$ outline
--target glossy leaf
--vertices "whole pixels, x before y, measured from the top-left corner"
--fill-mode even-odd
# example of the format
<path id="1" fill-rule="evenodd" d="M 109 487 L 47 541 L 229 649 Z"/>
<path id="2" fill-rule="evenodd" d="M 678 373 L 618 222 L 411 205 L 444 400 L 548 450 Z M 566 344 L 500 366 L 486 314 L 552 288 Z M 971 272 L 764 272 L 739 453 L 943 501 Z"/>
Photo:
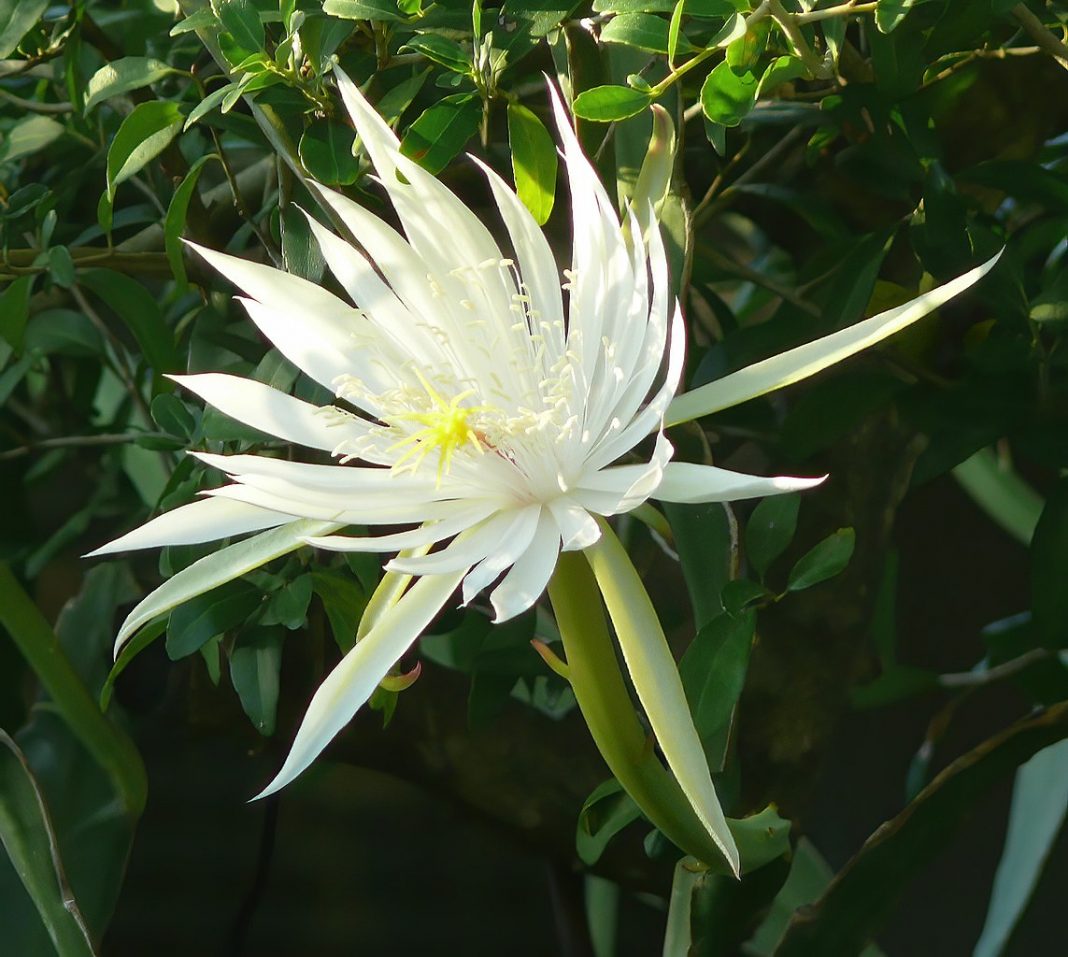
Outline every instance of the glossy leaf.
<path id="1" fill-rule="evenodd" d="M 801 591 L 835 576 L 845 569 L 852 555 L 855 543 L 855 534 L 852 528 L 843 528 L 829 536 L 813 548 L 796 563 L 789 574 L 787 585 L 787 591 Z"/>
<path id="2" fill-rule="evenodd" d="M 517 103 L 510 103 L 507 108 L 508 128 L 513 170 L 517 194 L 539 225 L 544 224 L 551 214 L 554 202 L 558 161 L 555 144 L 539 118 L 527 108 Z"/>
<path id="3" fill-rule="evenodd" d="M 738 126 L 752 109 L 756 100 L 758 80 L 751 72 L 745 71 L 737 73 L 724 61 L 716 66 L 706 79 L 701 89 L 700 100 L 705 117 L 710 121 L 728 127 Z"/>
<path id="4" fill-rule="evenodd" d="M 651 96 L 644 92 L 627 87 L 609 85 L 597 87 L 584 91 L 577 96 L 573 104 L 575 115 L 581 118 L 597 122 L 610 122 L 622 120 L 638 114 L 652 102 Z"/>
<path id="5" fill-rule="evenodd" d="M 57 839 L 43 797 L 25 757 L 8 734 L 0 729 L 0 841 L 34 904 L 59 957 L 92 957 L 95 953 L 89 933 L 64 873 Z"/>
<path id="6" fill-rule="evenodd" d="M 161 60 L 151 57 L 132 56 L 111 61 L 99 69 L 89 80 L 86 87 L 86 95 L 83 111 L 88 114 L 97 104 L 110 98 L 148 86 L 171 74 L 180 72 Z"/>
<path id="7" fill-rule="evenodd" d="M 784 552 L 793 539 L 796 528 L 801 496 L 795 492 L 762 499 L 754 509 L 746 524 L 745 541 L 746 557 L 750 565 L 762 577 L 775 559 Z"/>
<path id="8" fill-rule="evenodd" d="M 345 185 L 353 183 L 359 174 L 359 163 L 352 153 L 353 133 L 350 128 L 338 122 L 329 120 L 317 120 L 306 129 L 300 139 L 299 150 L 300 159 L 311 176 L 316 180 L 326 185 Z"/>
<path id="9" fill-rule="evenodd" d="M 230 677 L 245 712 L 257 730 L 265 737 L 274 734 L 279 691 L 279 675 L 285 632 L 280 628 L 258 627 L 238 640 L 230 656 Z"/>
<path id="10" fill-rule="evenodd" d="M 464 93 L 447 96 L 421 114 L 410 126 L 401 143 L 401 151 L 432 173 L 438 173 L 464 148 L 469 140 L 478 130 L 482 115 L 482 104 L 478 97 L 473 94 Z"/>
<path id="11" fill-rule="evenodd" d="M 117 186 L 138 172 L 165 149 L 178 134 L 184 121 L 183 113 L 177 104 L 169 101 L 153 100 L 138 105 L 122 122 L 109 148 L 107 158 L 107 196 L 113 201 Z"/>

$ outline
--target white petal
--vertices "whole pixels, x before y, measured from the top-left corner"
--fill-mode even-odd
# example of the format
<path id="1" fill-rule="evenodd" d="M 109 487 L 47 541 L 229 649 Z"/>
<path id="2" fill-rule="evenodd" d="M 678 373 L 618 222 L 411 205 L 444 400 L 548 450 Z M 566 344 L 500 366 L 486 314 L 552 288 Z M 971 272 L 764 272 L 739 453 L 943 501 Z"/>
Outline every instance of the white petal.
<path id="1" fill-rule="evenodd" d="M 548 362 L 549 366 L 562 355 L 564 350 L 564 320 L 559 269 L 545 235 L 526 207 L 498 174 L 476 157 L 470 157 L 485 173 L 515 251 L 522 279 L 529 291 L 534 309 L 539 313 L 545 340 L 550 349 Z"/>
<path id="2" fill-rule="evenodd" d="M 347 536 L 314 537 L 306 540 L 309 545 L 327 550 L 346 552 L 384 552 L 405 550 L 436 543 L 461 532 L 484 520 L 493 508 L 486 506 L 481 508 L 463 512 L 451 518 L 446 519 L 411 530 L 382 536 L 351 537 Z"/>
<path id="3" fill-rule="evenodd" d="M 252 298 L 289 317 L 292 328 L 305 330 L 307 334 L 344 354 L 352 349 L 351 337 L 358 315 L 353 308 L 321 287 L 301 278 L 269 266 L 221 253 L 190 243 L 186 243 L 213 267 Z"/>
<path id="4" fill-rule="evenodd" d="M 359 357 L 356 339 L 346 341 L 344 352 L 339 348 L 340 344 L 328 342 L 318 335 L 315 327 L 310 327 L 287 310 L 241 296 L 237 297 L 254 323 L 282 354 L 316 382 L 333 392 L 340 378 L 354 374 L 366 381 L 377 391 L 382 391 L 394 384 L 395 380 L 383 381 L 377 367 Z M 377 415 L 377 407 L 354 399 L 357 405 L 372 415 Z M 350 326 L 355 327 L 354 319 L 349 319 Z"/>
<path id="5" fill-rule="evenodd" d="M 677 303 L 673 319 L 667 369 L 664 381 L 654 398 L 627 424 L 616 434 L 607 433 L 605 439 L 589 454 L 586 465 L 589 469 L 596 470 L 609 465 L 632 448 L 658 427 L 663 428 L 663 417 L 670 401 L 676 390 L 683 371 L 685 352 L 685 332 L 681 311 Z"/>
<path id="6" fill-rule="evenodd" d="M 243 503 L 216 499 L 205 499 L 184 505 L 160 515 L 128 533 L 89 553 L 82 557 L 93 557 L 123 551 L 171 545 L 198 544 L 273 527 L 295 520 L 295 516 L 267 510 Z"/>
<path id="7" fill-rule="evenodd" d="M 449 517 L 467 507 L 467 503 L 452 501 L 423 501 L 414 497 L 396 496 L 372 498 L 368 495 L 353 501 L 349 507 L 340 507 L 335 504 L 323 505 L 295 495 L 280 495 L 259 487 L 242 484 L 207 490 L 203 494 L 239 501 L 278 511 L 290 510 L 304 518 L 315 519 L 340 525 L 359 524 L 412 524 Z"/>
<path id="8" fill-rule="evenodd" d="M 1001 252 L 984 264 L 900 306 L 809 343 L 759 362 L 679 396 L 671 404 L 666 417 L 667 425 L 673 425 L 733 406 L 804 379 L 892 335 L 933 311 L 978 281 L 995 265 Z"/>
<path id="9" fill-rule="evenodd" d="M 585 552 L 600 588 L 637 695 L 645 711 L 667 763 L 698 817 L 731 865 L 735 873 L 739 873 L 739 854 L 718 801 L 700 739 L 695 728 L 676 665 L 655 611 L 638 574 L 622 546 L 608 526 L 604 525 L 601 540 Z"/>
<path id="10" fill-rule="evenodd" d="M 516 561 L 500 583 L 490 594 L 490 600 L 495 612 L 494 621 L 499 623 L 510 619 L 530 608 L 543 593 L 555 568 L 561 541 L 559 529 L 550 511 L 543 509 L 540 514 L 537 528 L 529 546 Z"/>
<path id="11" fill-rule="evenodd" d="M 658 435 L 651 460 L 647 464 L 609 467 L 583 477 L 578 486 L 578 497 L 590 507 L 596 502 L 596 511 L 602 515 L 611 515 L 633 510 L 656 492 L 674 449 L 662 430 Z M 614 498 L 608 499 L 596 493 L 608 493 Z M 590 497 L 588 493 L 594 493 L 597 497 Z"/>
<path id="12" fill-rule="evenodd" d="M 441 361 L 441 349 L 363 255 L 305 213 L 314 236 L 331 271 L 382 337 L 383 345 L 393 350 L 393 354 L 386 357 L 392 366 L 401 367 L 406 359 L 414 358 L 426 365 Z M 366 231 L 354 232 L 363 241 L 366 237 Z M 425 277 L 417 272 L 416 277 L 425 281 Z"/>
<path id="13" fill-rule="evenodd" d="M 119 631 L 115 646 L 116 656 L 128 638 L 144 624 L 188 600 L 242 575 L 270 561 L 303 546 L 305 537 L 326 534 L 338 527 L 330 523 L 297 520 L 218 550 L 183 569 L 148 595 L 130 612 Z"/>
<path id="14" fill-rule="evenodd" d="M 596 542 L 601 534 L 599 525 L 586 509 L 571 499 L 560 498 L 549 501 L 549 507 L 560 531 L 563 551 L 582 550 Z"/>
<path id="15" fill-rule="evenodd" d="M 287 758 L 277 776 L 257 797 L 262 798 L 282 788 L 307 768 L 367 700 L 392 667 L 439 612 L 461 579 L 463 570 L 449 575 L 426 577 L 417 582 L 355 645 L 322 683 L 313 697 Z"/>
<path id="16" fill-rule="evenodd" d="M 385 468 L 372 468 L 349 465 L 332 465 L 295 462 L 273 457 L 247 454 L 223 455 L 192 451 L 189 454 L 239 480 L 249 476 L 259 476 L 278 479 L 309 489 L 339 490 L 351 493 L 378 492 L 390 489 L 401 490 L 409 494 L 428 495 L 437 489 L 433 474 L 395 473 Z M 446 486 L 449 476 L 443 476 L 442 487 Z"/>
<path id="17" fill-rule="evenodd" d="M 256 381 L 230 375 L 210 373 L 193 375 L 169 376 L 176 382 L 195 393 L 224 414 L 238 421 L 289 442 L 332 452 L 342 443 L 357 441 L 367 436 L 370 426 L 365 422 L 331 407 L 320 408 L 292 397 Z"/>
<path id="18" fill-rule="evenodd" d="M 483 560 L 468 573 L 463 582 L 463 605 L 469 604 L 483 588 L 487 586 L 515 562 L 530 544 L 537 530 L 542 506 L 530 505 L 512 513 L 507 516 L 510 520 L 499 538 L 499 547 L 489 552 Z"/>
<path id="19" fill-rule="evenodd" d="M 399 556 L 385 566 L 387 571 L 417 575 L 438 574 L 454 571 L 460 567 L 468 568 L 483 560 L 500 540 L 502 533 L 510 523 L 510 514 L 498 512 L 460 536 L 442 550 L 423 556 Z"/>
<path id="20" fill-rule="evenodd" d="M 709 466 L 687 463 L 672 462 L 665 467 L 660 485 L 650 496 L 660 501 L 683 503 L 728 502 L 809 489 L 822 483 L 828 476 L 808 478 L 777 476 L 773 477 L 754 476 Z"/>

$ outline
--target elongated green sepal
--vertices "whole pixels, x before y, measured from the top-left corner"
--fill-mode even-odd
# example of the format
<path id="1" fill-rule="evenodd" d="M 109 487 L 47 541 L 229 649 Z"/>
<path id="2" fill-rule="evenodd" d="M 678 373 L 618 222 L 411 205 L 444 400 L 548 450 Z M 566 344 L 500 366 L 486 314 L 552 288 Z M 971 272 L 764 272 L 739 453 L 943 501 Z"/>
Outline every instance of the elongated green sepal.
<path id="1" fill-rule="evenodd" d="M 563 641 L 567 662 L 568 676 L 581 711 L 601 753 L 613 774 L 641 809 L 645 816 L 677 846 L 710 866 L 737 873 L 737 852 L 725 823 L 716 835 L 699 817 L 676 779 L 660 762 L 636 714 L 617 661 L 601 602 L 597 598 L 598 582 L 588 562 L 578 552 L 562 553 L 548 590 Z M 704 763 L 699 741 L 697 756 Z M 724 845 L 733 850 L 732 856 L 725 853 Z"/>
<path id="2" fill-rule="evenodd" d="M 675 425 L 733 406 L 802 380 L 887 338 L 927 315 L 977 282 L 995 265 L 1001 252 L 984 264 L 902 305 L 814 341 L 771 357 L 676 397 L 667 410 L 666 425 Z"/>

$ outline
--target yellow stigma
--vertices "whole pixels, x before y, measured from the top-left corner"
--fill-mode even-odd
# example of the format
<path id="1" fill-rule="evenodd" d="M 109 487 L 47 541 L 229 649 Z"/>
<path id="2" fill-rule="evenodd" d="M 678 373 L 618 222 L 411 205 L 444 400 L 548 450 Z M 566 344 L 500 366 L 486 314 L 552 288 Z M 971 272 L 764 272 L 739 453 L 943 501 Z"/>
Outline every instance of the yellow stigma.
<path id="1" fill-rule="evenodd" d="M 408 445 L 412 446 L 393 464 L 393 469 L 416 471 L 424 459 L 435 450 L 440 450 L 437 478 L 439 485 L 443 475 L 448 473 L 454 453 L 467 443 L 480 453 L 485 450 L 471 421 L 474 416 L 485 411 L 485 407 L 464 407 L 460 404 L 476 392 L 472 389 L 461 393 L 446 402 L 420 372 L 416 373 L 430 400 L 430 409 L 422 412 L 404 412 L 393 415 L 390 419 L 416 422 L 425 427 L 402 439 L 390 447 L 390 451 Z"/>

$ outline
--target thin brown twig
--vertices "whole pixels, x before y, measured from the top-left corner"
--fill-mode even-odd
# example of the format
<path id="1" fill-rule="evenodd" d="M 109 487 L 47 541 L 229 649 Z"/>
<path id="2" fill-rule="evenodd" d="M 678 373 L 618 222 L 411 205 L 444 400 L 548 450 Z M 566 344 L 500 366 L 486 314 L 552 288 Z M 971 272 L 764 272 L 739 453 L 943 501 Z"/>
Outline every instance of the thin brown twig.
<path id="1" fill-rule="evenodd" d="M 0 452 L 0 461 L 8 461 L 29 455 L 34 452 L 62 448 L 91 447 L 124 444 L 144 438 L 174 438 L 165 433 L 159 432 L 136 432 L 134 433 L 103 433 L 95 435 L 65 436 L 42 440 Z"/>

